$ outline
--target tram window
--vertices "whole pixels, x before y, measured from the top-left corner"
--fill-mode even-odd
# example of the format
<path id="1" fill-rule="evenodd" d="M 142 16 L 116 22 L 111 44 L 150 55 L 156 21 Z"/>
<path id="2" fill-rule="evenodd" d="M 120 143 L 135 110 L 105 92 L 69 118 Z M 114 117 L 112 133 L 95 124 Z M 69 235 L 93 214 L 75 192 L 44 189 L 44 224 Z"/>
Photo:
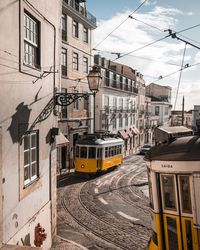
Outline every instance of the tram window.
<path id="1" fill-rule="evenodd" d="M 177 231 L 176 218 L 167 217 L 167 226 L 168 236 L 169 250 L 172 250 L 179 249 L 178 246 L 178 238 Z"/>
<path id="2" fill-rule="evenodd" d="M 193 250 L 193 246 L 192 233 L 192 228 L 191 221 L 187 220 L 185 220 L 186 235 L 187 249 L 189 250 Z"/>
<path id="3" fill-rule="evenodd" d="M 114 146 L 113 146 L 109 148 L 109 154 L 110 158 L 112 156 L 114 156 L 116 151 Z"/>
<path id="4" fill-rule="evenodd" d="M 113 156 L 113 154 L 112 147 L 109 147 L 109 157 Z"/>
<path id="5" fill-rule="evenodd" d="M 149 173 L 151 173 L 149 169 L 148 170 L 148 176 L 149 190 L 149 194 L 150 206 L 153 210 L 154 209 L 153 198 L 152 185 L 151 174 Z"/>
<path id="6" fill-rule="evenodd" d="M 98 148 L 97 151 L 97 157 L 98 159 L 102 159 L 103 155 L 102 157 L 102 148 Z"/>
<path id="7" fill-rule="evenodd" d="M 96 148 L 94 147 L 90 147 L 89 149 L 88 158 L 91 159 L 95 159 L 96 157 Z"/>
<path id="8" fill-rule="evenodd" d="M 176 206 L 175 189 L 174 176 L 167 175 L 163 175 L 162 178 L 162 182 L 164 203 L 164 208 L 170 210 L 176 210 Z"/>
<path id="9" fill-rule="evenodd" d="M 117 146 L 114 146 L 114 155 L 118 154 L 117 153 Z"/>
<path id="10" fill-rule="evenodd" d="M 76 149 L 76 157 L 79 158 L 79 146 L 77 146 Z"/>
<path id="11" fill-rule="evenodd" d="M 80 147 L 80 158 L 87 158 L 87 147 Z"/>
<path id="12" fill-rule="evenodd" d="M 109 157 L 109 148 L 107 146 L 105 149 L 105 158 Z"/>
<path id="13" fill-rule="evenodd" d="M 123 146 L 119 145 L 117 147 L 117 154 L 121 154 L 122 152 L 122 147 Z"/>
<path id="14" fill-rule="evenodd" d="M 182 212 L 185 213 L 192 213 L 191 202 L 190 187 L 189 176 L 179 176 L 180 185 L 181 195 Z"/>
<path id="15" fill-rule="evenodd" d="M 116 146 L 116 154 L 120 154 L 120 146 L 118 146 L 120 145 Z"/>

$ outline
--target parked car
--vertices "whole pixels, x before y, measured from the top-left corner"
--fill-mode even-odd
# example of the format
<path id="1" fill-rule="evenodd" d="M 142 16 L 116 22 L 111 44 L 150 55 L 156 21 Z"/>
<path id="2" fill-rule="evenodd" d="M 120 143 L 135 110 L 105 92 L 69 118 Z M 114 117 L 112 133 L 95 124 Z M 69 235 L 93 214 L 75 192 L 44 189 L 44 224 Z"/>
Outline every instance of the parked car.
<path id="1" fill-rule="evenodd" d="M 139 154 L 144 155 L 150 150 L 151 146 L 152 145 L 145 144 L 141 147 L 140 152 L 141 153 Z"/>

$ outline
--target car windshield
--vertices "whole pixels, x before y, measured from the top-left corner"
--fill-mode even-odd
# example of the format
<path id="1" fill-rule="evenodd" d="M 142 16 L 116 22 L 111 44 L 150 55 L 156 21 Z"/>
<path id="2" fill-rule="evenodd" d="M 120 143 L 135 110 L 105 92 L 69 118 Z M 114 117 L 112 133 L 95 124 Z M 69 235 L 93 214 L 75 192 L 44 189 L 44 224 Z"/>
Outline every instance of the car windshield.
<path id="1" fill-rule="evenodd" d="M 151 146 L 149 145 L 144 145 L 143 148 L 151 148 Z"/>

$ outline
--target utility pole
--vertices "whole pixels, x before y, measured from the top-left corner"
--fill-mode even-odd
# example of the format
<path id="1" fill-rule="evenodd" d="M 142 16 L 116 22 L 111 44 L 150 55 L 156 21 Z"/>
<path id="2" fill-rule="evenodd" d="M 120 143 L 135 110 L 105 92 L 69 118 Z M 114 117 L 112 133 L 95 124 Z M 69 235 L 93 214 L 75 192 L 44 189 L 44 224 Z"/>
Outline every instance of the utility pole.
<path id="1" fill-rule="evenodd" d="M 182 127 L 184 124 L 184 97 L 183 95 L 182 104 Z"/>

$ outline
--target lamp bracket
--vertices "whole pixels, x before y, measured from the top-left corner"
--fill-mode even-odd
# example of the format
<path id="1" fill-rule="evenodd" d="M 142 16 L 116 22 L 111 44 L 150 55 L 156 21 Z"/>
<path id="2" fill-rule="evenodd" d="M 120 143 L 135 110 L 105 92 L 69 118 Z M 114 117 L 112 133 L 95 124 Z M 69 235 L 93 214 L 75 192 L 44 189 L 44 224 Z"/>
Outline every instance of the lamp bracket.
<path id="1" fill-rule="evenodd" d="M 56 93 L 55 96 L 55 105 L 64 106 L 68 106 L 73 103 L 77 100 L 83 98 L 87 100 L 88 99 L 90 95 L 94 95 L 94 93 Z"/>

